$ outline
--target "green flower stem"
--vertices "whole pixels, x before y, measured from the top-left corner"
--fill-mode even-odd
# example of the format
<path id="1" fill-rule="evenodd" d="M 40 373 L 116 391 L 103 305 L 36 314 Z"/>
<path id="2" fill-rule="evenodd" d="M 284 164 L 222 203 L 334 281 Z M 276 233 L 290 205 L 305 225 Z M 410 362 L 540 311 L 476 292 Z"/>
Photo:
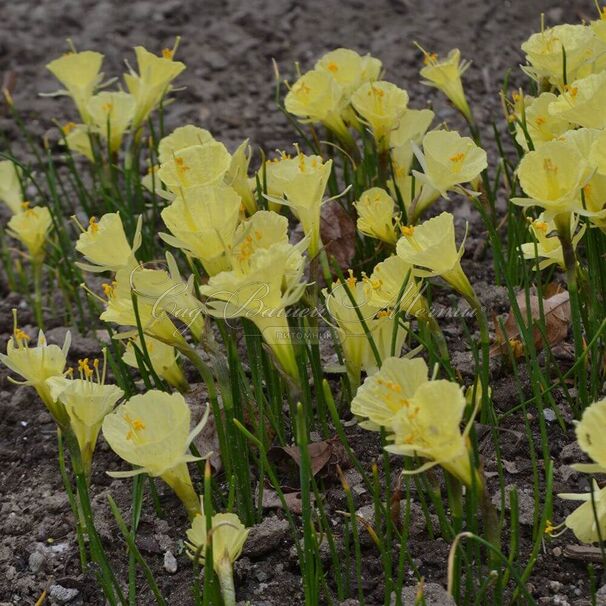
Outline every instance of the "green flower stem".
<path id="1" fill-rule="evenodd" d="M 215 568 L 219 582 L 223 602 L 223 606 L 236 606 L 236 595 L 233 574 L 233 569 L 230 561 L 228 559 L 225 561 L 218 562 Z"/>
<path id="2" fill-rule="evenodd" d="M 43 259 L 33 259 L 32 262 L 33 275 L 34 291 L 34 315 L 39 329 L 44 330 L 44 323 L 42 311 L 42 279 Z"/>

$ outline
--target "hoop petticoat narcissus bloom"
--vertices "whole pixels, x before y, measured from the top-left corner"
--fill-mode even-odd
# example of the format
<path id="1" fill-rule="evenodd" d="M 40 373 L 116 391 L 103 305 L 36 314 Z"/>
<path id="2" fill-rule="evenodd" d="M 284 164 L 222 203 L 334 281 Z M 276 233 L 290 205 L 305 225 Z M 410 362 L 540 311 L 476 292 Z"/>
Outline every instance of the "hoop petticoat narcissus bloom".
<path id="1" fill-rule="evenodd" d="M 557 100 L 557 96 L 550 92 L 545 92 L 534 98 L 524 96 L 524 100 L 528 103 L 524 109 L 524 125 L 535 149 L 547 142 L 557 138 L 562 135 L 571 128 L 571 124 L 561 116 L 552 114 L 549 109 L 552 103 Z M 528 141 L 521 124 L 516 121 L 516 141 L 524 150 L 529 151 Z M 518 120 L 522 122 L 522 116 L 518 116 Z"/>
<path id="2" fill-rule="evenodd" d="M 202 512 L 194 517 L 191 527 L 186 533 L 187 539 L 185 545 L 188 556 L 192 559 L 198 558 L 200 564 L 205 565 L 205 554 L 207 545 L 211 545 L 213 568 L 218 577 L 225 606 L 235 606 L 236 600 L 233 578 L 233 564 L 239 558 L 250 531 L 242 523 L 237 515 L 233 513 L 217 513 L 212 516 L 210 535 L 206 531 L 207 520 L 203 510 L 203 502 L 201 498 L 201 508 Z"/>
<path id="3" fill-rule="evenodd" d="M 90 116 L 88 108 L 89 101 L 102 79 L 100 71 L 104 56 L 100 53 L 92 51 L 84 51 L 80 52 L 69 52 L 47 64 L 47 68 L 67 89 L 58 93 L 71 96 L 84 123 L 90 124 Z"/>
<path id="4" fill-rule="evenodd" d="M 363 56 L 359 55 L 356 51 L 344 48 L 338 48 L 323 55 L 315 64 L 315 70 L 326 71 L 341 86 L 347 99 L 362 83 L 374 81 L 378 79 L 382 68 L 382 64 L 380 60 L 368 54 Z"/>
<path id="5" fill-rule="evenodd" d="M 130 73 L 123 74 L 128 91 L 135 99 L 135 111 L 132 122 L 135 131 L 146 121 L 150 114 L 160 103 L 170 90 L 171 83 L 186 67 L 184 63 L 173 60 L 174 49 L 165 49 L 161 56 L 157 56 L 138 45 L 135 49 L 139 73 L 134 72 L 131 67 Z"/>
<path id="6" fill-rule="evenodd" d="M 522 66 L 523 71 L 538 82 L 542 79 L 547 79 L 552 84 L 560 86 L 577 78 L 580 69 L 594 59 L 597 48 L 595 36 L 590 28 L 580 24 L 562 24 L 533 34 L 520 46 L 530 66 Z M 564 72 L 563 48 L 565 49 L 566 57 L 566 76 Z"/>
<path id="7" fill-rule="evenodd" d="M 395 205 L 394 201 L 388 193 L 382 188 L 374 187 L 362 193 L 359 200 L 354 205 L 358 214 L 357 227 L 360 232 L 373 238 L 378 239 L 395 246 L 397 239 L 394 222 L 394 215 Z"/>
<path id="8" fill-rule="evenodd" d="M 278 243 L 266 248 L 251 249 L 242 251 L 242 257 L 231 271 L 225 271 L 211 277 L 206 285 L 200 286 L 200 294 L 208 298 L 207 306 L 208 314 L 225 319 L 245 317 L 254 323 L 275 355 L 282 368 L 295 380 L 300 380 L 285 309 L 299 300 L 305 289 L 305 284 L 301 282 L 305 263 L 299 246 L 295 247 L 287 243 Z"/>
<path id="9" fill-rule="evenodd" d="M 141 245 L 141 239 L 142 217 L 139 217 L 132 247 L 128 242 L 120 215 L 120 213 L 105 213 L 99 221 L 94 217 L 90 218 L 88 229 L 83 228 L 75 247 L 90 263 L 77 262 L 78 266 L 86 271 L 95 273 L 109 271 L 117 272 L 122 269 L 131 268 L 136 265 L 135 253 Z"/>
<path id="10" fill-rule="evenodd" d="M 85 473 L 90 478 L 91 464 L 98 436 L 104 417 L 112 411 L 118 401 L 124 394 L 123 390 L 114 385 L 105 384 L 105 365 L 100 373 L 96 359 L 92 369 L 87 358 L 78 362 L 78 370 L 80 378 L 72 379 L 61 376 L 55 376 L 46 380 L 53 400 L 60 402 L 64 407 L 69 417 L 71 429 L 75 435 L 79 446 Z"/>
<path id="11" fill-rule="evenodd" d="M 578 540 L 586 544 L 590 544 L 603 541 L 606 536 L 606 487 L 600 489 L 595 479 L 591 484 L 591 491 L 586 493 L 561 493 L 557 495 L 564 500 L 585 501 L 574 512 L 567 516 L 564 522 L 565 526 L 573 531 Z"/>
<path id="12" fill-rule="evenodd" d="M 606 72 L 600 72 L 575 81 L 571 84 L 566 86 L 559 96 L 549 106 L 549 111 L 551 115 L 559 117 L 573 124 L 588 128 L 604 128 L 606 124 L 606 118 L 603 114 L 603 108 L 606 101 Z"/>
<path id="13" fill-rule="evenodd" d="M 475 294 L 461 266 L 460 261 L 464 251 L 464 241 L 458 250 L 456 246 L 454 224 L 454 218 L 452 214 L 445 212 L 416 226 L 405 226 L 401 228 L 403 235 L 398 241 L 396 249 L 398 256 L 408 263 L 420 269 L 415 270 L 415 274 L 426 277 L 440 276 L 467 299 L 471 300 L 475 299 Z"/>
<path id="14" fill-rule="evenodd" d="M 565 269 L 563 250 L 556 226 L 553 220 L 547 220 L 543 212 L 537 219 L 530 222 L 531 230 L 535 238 L 536 242 L 528 242 L 521 245 L 521 250 L 525 259 L 543 259 L 539 264 L 539 269 L 543 270 L 551 265 L 556 264 Z M 570 218 L 571 223 L 570 232 L 573 236 L 572 240 L 572 244 L 575 249 L 587 229 L 584 223 L 580 230 L 576 231 L 579 221 L 577 215 L 573 213 Z"/>
<path id="15" fill-rule="evenodd" d="M 208 407 L 202 419 L 194 428 L 190 430 L 191 416 L 189 406 L 181 394 L 177 393 L 170 394 L 157 390 L 151 390 L 141 395 L 135 395 L 104 418 L 102 428 L 104 437 L 114 452 L 127 462 L 137 467 L 133 471 L 107 472 L 110 476 L 120 478 L 129 477 L 143 473 L 163 479 L 174 491 L 182 501 L 191 517 L 200 512 L 200 502 L 192 484 L 186 463 L 200 459 L 189 454 L 189 447 L 192 441 L 203 429 L 208 417 Z"/>
<path id="16" fill-rule="evenodd" d="M 385 448 L 392 453 L 425 458 L 427 462 L 414 471 L 407 471 L 403 473 L 420 473 L 438 464 L 466 485 L 471 486 L 474 481 L 481 487 L 481 479 L 470 463 L 470 449 L 468 436 L 473 420 L 473 415 L 462 433 L 460 427 L 466 406 L 466 400 L 462 389 L 458 384 L 445 380 L 429 380 L 427 363 L 420 358 L 410 359 L 392 357 L 385 359 L 380 370 L 366 379 L 363 385 L 358 389 L 351 406 L 352 413 L 368 420 L 360 424 L 367 429 L 376 430 L 385 426 L 390 444 Z"/>
<path id="17" fill-rule="evenodd" d="M 225 183 L 236 191 L 241 198 L 244 207 L 248 215 L 254 214 L 257 210 L 257 206 L 254 194 L 249 181 L 248 171 L 252 153 L 250 144 L 247 138 L 238 147 L 232 155 L 230 165 L 224 177 Z"/>
<path id="18" fill-rule="evenodd" d="M 30 339 L 26 333 L 17 327 L 16 311 L 14 309 L 14 327 L 13 334 L 8 341 L 6 354 L 0 354 L 0 361 L 12 371 L 24 379 L 20 384 L 32 386 L 36 391 L 57 423 L 62 427 L 67 427 L 69 422 L 66 412 L 62 404 L 56 402 L 52 397 L 46 381 L 51 377 L 62 376 L 65 368 L 68 353 L 71 342 L 71 333 L 67 331 L 62 348 L 54 344 L 49 345 L 42 330 L 38 334 L 37 345 L 30 347 L 28 343 Z M 8 380 L 17 383 L 13 378 Z"/>
<path id="19" fill-rule="evenodd" d="M 474 181 L 487 167 L 487 156 L 485 151 L 476 145 L 470 137 L 463 137 L 455 131 L 435 130 L 427 133 L 423 138 L 421 151 L 418 146 L 414 145 L 415 153 L 424 172 L 413 171 L 413 175 L 422 183 L 427 184 L 447 198 L 447 192 L 451 190 L 460 190 L 462 184 Z"/>
<path id="20" fill-rule="evenodd" d="M 189 124 L 174 129 L 169 135 L 162 138 L 158 145 L 158 162 L 162 164 L 171 160 L 176 152 L 189 147 L 197 145 L 202 145 L 215 141 L 213 136 L 208 130 Z"/>
<path id="21" fill-rule="evenodd" d="M 189 385 L 177 361 L 174 347 L 167 345 L 161 341 L 149 336 L 145 338 L 145 345 L 154 371 L 170 385 L 182 392 L 188 391 Z M 139 336 L 127 343 L 125 352 L 122 357 L 123 362 L 134 368 L 139 368 L 139 364 L 135 352 L 135 347 L 142 352 L 142 346 Z"/>
<path id="22" fill-rule="evenodd" d="M 266 165 L 266 174 L 268 191 L 277 193 L 268 197 L 272 202 L 289 206 L 296 217 L 300 220 L 304 233 L 309 239 L 309 252 L 312 257 L 317 255 L 322 245 L 320 237 L 320 228 L 321 208 L 325 191 L 332 167 L 332 160 L 324 161 L 320 156 L 298 153 L 295 157 L 281 159 L 275 162 L 271 162 Z"/>
<path id="23" fill-rule="evenodd" d="M 351 98 L 351 103 L 363 122 L 369 126 L 380 151 L 388 150 L 390 133 L 399 126 L 400 121 L 407 109 L 409 98 L 407 91 L 400 88 L 394 84 L 386 81 L 376 81 L 363 84 L 354 92 Z"/>
<path id="24" fill-rule="evenodd" d="M 29 203 L 23 203 L 23 211 L 12 216 L 7 225 L 7 232 L 13 237 L 21 242 L 27 249 L 33 264 L 41 264 L 45 256 L 44 248 L 47 240 L 47 236 L 52 226 L 52 218 L 49 209 L 43 206 L 29 207 Z"/>
<path id="25" fill-rule="evenodd" d="M 305 73 L 292 85 L 284 100 L 285 109 L 303 121 L 322 124 L 346 142 L 352 141 L 351 136 L 343 119 L 342 114 L 348 102 L 342 87 L 329 72 L 316 69 Z"/>
<path id="26" fill-rule="evenodd" d="M 213 186 L 222 183 L 223 179 L 231 164 L 231 156 L 223 144 L 214 139 L 201 145 L 194 145 L 177 150 L 166 162 L 162 163 L 157 174 L 159 178 L 170 191 L 177 193 L 181 190 L 196 186 Z"/>
<path id="27" fill-rule="evenodd" d="M 134 115 L 135 107 L 135 101 L 132 95 L 122 91 L 104 91 L 92 96 L 87 105 L 93 128 L 108 144 L 110 152 L 115 154 L 120 148 L 124 134 L 130 125 Z"/>
<path id="28" fill-rule="evenodd" d="M 91 162 L 95 162 L 95 156 L 91 142 L 91 135 L 89 127 L 84 124 L 76 124 L 72 122 L 68 122 L 61 127 L 61 131 L 64 138 L 64 143 L 70 151 L 83 155 Z"/>
<path id="29" fill-rule="evenodd" d="M 411 169 L 414 155 L 413 148 L 413 144 L 420 145 L 423 138 L 435 116 L 434 112 L 428 109 L 418 110 L 408 109 L 401 118 L 398 127 L 391 131 L 389 135 L 389 143 L 391 150 L 390 154 L 392 162 L 394 163 L 396 171 L 402 171 L 403 175 L 408 175 Z"/>
<path id="30" fill-rule="evenodd" d="M 225 185 L 214 186 L 196 186 L 180 191 L 171 204 L 162 210 L 161 216 L 171 235 L 161 234 L 162 239 L 169 244 L 182 249 L 188 254 L 200 260 L 209 277 L 231 268 L 228 255 L 240 216 L 241 199 L 234 189 Z"/>
<path id="31" fill-rule="evenodd" d="M 572 465 L 574 469 L 581 472 L 592 473 L 606 473 L 606 444 L 604 443 L 603 436 L 606 429 L 606 398 L 592 404 L 584 410 L 581 420 L 576 425 L 575 431 L 578 443 L 580 447 L 594 462 L 589 464 L 578 464 Z"/>
<path id="32" fill-rule="evenodd" d="M 23 194 L 20 180 L 21 170 L 15 163 L 10 160 L 2 160 L 0 163 L 0 201 L 4 202 L 14 215 L 23 211 Z"/>
<path id="33" fill-rule="evenodd" d="M 459 49 L 454 48 L 450 51 L 445 59 L 439 60 L 438 56 L 434 53 L 429 53 L 421 49 L 425 56 L 424 61 L 425 65 L 420 71 L 420 75 L 425 79 L 422 83 L 439 89 L 453 104 L 463 115 L 469 122 L 473 121 L 471 111 L 465 95 L 461 78 L 462 74 L 468 69 L 470 62 L 461 60 Z"/>
<path id="34" fill-rule="evenodd" d="M 545 211 L 545 216 L 550 219 L 573 212 L 582 212 L 581 197 L 581 189 L 586 179 L 586 164 L 582 156 L 573 142 L 566 140 L 554 140 L 543 145 L 539 149 L 526 153 L 518 166 L 517 173 L 521 187 L 528 198 L 512 198 L 512 202 L 521 206 L 541 206 Z"/>

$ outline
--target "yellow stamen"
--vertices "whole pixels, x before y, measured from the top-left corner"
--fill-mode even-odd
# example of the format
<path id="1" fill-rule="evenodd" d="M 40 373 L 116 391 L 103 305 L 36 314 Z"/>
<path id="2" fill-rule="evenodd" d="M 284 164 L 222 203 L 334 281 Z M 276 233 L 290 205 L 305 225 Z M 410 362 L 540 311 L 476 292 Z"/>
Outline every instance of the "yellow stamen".
<path id="1" fill-rule="evenodd" d="M 97 233 L 99 229 L 98 224 L 96 217 L 92 216 L 89 220 L 89 230 L 91 234 L 95 234 Z"/>
<path id="2" fill-rule="evenodd" d="M 173 49 L 168 48 L 164 48 L 162 51 L 162 57 L 166 59 L 171 60 L 173 59 L 174 52 Z"/>

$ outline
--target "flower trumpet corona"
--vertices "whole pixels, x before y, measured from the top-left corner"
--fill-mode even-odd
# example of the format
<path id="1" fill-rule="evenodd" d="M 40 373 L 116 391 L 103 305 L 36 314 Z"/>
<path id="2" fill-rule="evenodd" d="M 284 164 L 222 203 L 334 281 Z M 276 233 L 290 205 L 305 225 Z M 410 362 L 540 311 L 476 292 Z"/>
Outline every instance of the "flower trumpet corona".
<path id="1" fill-rule="evenodd" d="M 435 53 L 429 53 L 421 49 L 425 56 L 424 62 L 425 66 L 420 70 L 420 74 L 424 79 L 423 84 L 437 88 L 444 94 L 463 115 L 468 122 L 473 122 L 471 111 L 465 95 L 461 78 L 464 72 L 468 69 L 470 62 L 461 60 L 459 49 L 454 49 L 449 52 L 446 59 L 440 60 Z"/>
<path id="2" fill-rule="evenodd" d="M 93 96 L 89 101 L 87 107 L 95 131 L 107 142 L 111 153 L 116 153 L 120 148 L 124 134 L 130 125 L 134 115 L 135 107 L 135 101 L 132 95 L 122 91 L 109 92 L 105 91 Z"/>
<path id="3" fill-rule="evenodd" d="M 394 222 L 394 216 L 395 206 L 394 201 L 388 193 L 382 188 L 375 187 L 365 191 L 355 205 L 358 216 L 357 223 L 357 227 L 360 232 L 373 238 L 381 240 L 391 245 L 395 245 L 397 239 Z"/>
<path id="4" fill-rule="evenodd" d="M 588 544 L 596 543 L 603 541 L 606 534 L 606 487 L 600 489 L 596 481 L 591 482 L 591 491 L 583 494 L 568 493 L 558 494 L 559 497 L 566 500 L 583 501 L 583 504 L 578 507 L 574 512 L 567 516 L 564 523 L 567 528 L 571 529 L 579 541 Z"/>
<path id="5" fill-rule="evenodd" d="M 25 332 L 17 327 L 16 312 L 14 310 L 14 327 L 13 334 L 7 344 L 6 354 L 0 354 L 0 361 L 12 371 L 26 380 L 20 384 L 32 386 L 38 394 L 59 426 L 68 427 L 69 421 L 64 406 L 53 398 L 46 379 L 62 376 L 65 368 L 67 356 L 71 341 L 71 333 L 67 331 L 62 348 L 53 344 L 49 345 L 42 330 L 39 331 L 37 345 L 32 347 L 28 345 L 29 337 Z"/>
<path id="6" fill-rule="evenodd" d="M 124 394 L 123 390 L 114 385 L 105 384 L 105 363 L 101 373 L 99 369 L 98 360 L 94 360 L 92 369 L 87 358 L 78 362 L 79 378 L 71 379 L 61 376 L 50 377 L 47 381 L 53 400 L 60 402 L 64 406 L 70 421 L 70 426 L 76 437 L 81 454 L 83 466 L 86 476 L 90 478 L 90 473 L 94 451 L 103 420 L 113 409 L 117 402 Z"/>
<path id="7" fill-rule="evenodd" d="M 389 452 L 406 456 L 418 456 L 429 460 L 411 473 L 420 473 L 438 464 L 469 487 L 475 481 L 480 488 L 482 484 L 478 472 L 472 468 L 470 460 L 470 448 L 468 436 L 473 420 L 473 415 L 462 433 L 460 428 L 466 403 L 463 391 L 458 384 L 445 380 L 429 380 L 427 364 L 421 358 L 407 359 L 392 357 L 386 359 L 378 372 L 367 378 L 352 402 L 352 413 L 367 420 L 360 424 L 367 429 L 378 430 L 381 426 L 386 429 L 391 444 L 386 447 Z"/>
<path id="8" fill-rule="evenodd" d="M 201 565 L 205 565 L 205 548 L 210 545 L 212 554 L 213 568 L 218 577 L 224 606 L 236 606 L 236 597 L 233 578 L 233 564 L 239 558 L 250 531 L 242 523 L 237 515 L 232 513 L 218 513 L 212 516 L 211 529 L 208 533 L 206 527 L 207 521 L 203 512 L 194 517 L 191 528 L 187 530 L 187 540 L 185 544 L 188 556 L 193 559 L 198 558 Z"/>
<path id="9" fill-rule="evenodd" d="M 200 502 L 192 484 L 186 463 L 200 459 L 189 454 L 189 447 L 194 438 L 201 432 L 207 420 L 208 410 L 199 423 L 190 431 L 191 412 L 188 405 L 182 395 L 177 393 L 169 394 L 156 390 L 151 390 L 142 395 L 135 395 L 104 418 L 102 428 L 104 437 L 114 452 L 137 468 L 130 471 L 118 472 L 108 472 L 111 477 L 129 477 L 143 473 L 160 478 L 168 484 L 182 501 L 190 517 L 200 512 Z"/>
<path id="10" fill-rule="evenodd" d="M 47 235 L 52 225 L 52 218 L 49 209 L 43 206 L 29 207 L 29 204 L 23 203 L 23 212 L 13 215 L 9 221 L 7 230 L 10 235 L 18 240 L 27 248 L 33 264 L 40 265 L 44 259 L 45 254 L 44 249 L 47 239 Z"/>

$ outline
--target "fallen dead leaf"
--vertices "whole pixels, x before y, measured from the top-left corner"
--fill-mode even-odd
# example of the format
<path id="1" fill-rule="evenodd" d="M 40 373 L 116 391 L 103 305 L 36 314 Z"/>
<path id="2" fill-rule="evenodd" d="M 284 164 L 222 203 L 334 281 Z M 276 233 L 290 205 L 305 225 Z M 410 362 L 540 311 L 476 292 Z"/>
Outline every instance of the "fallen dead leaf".
<path id="1" fill-rule="evenodd" d="M 322 472 L 323 476 L 336 478 L 336 466 L 349 467 L 346 453 L 344 448 L 337 438 L 330 438 L 332 439 L 309 443 L 308 449 L 311 465 L 311 470 L 313 477 Z M 271 450 L 274 459 L 278 459 L 282 453 L 287 453 L 299 468 L 301 464 L 301 452 L 299 446 L 293 445 L 284 447 L 277 447 Z"/>
<path id="2" fill-rule="evenodd" d="M 320 229 L 322 242 L 328 256 L 333 257 L 343 271 L 351 267 L 351 262 L 355 253 L 356 227 L 352 218 L 343 208 L 336 199 L 322 205 L 321 214 L 321 224 Z"/>

